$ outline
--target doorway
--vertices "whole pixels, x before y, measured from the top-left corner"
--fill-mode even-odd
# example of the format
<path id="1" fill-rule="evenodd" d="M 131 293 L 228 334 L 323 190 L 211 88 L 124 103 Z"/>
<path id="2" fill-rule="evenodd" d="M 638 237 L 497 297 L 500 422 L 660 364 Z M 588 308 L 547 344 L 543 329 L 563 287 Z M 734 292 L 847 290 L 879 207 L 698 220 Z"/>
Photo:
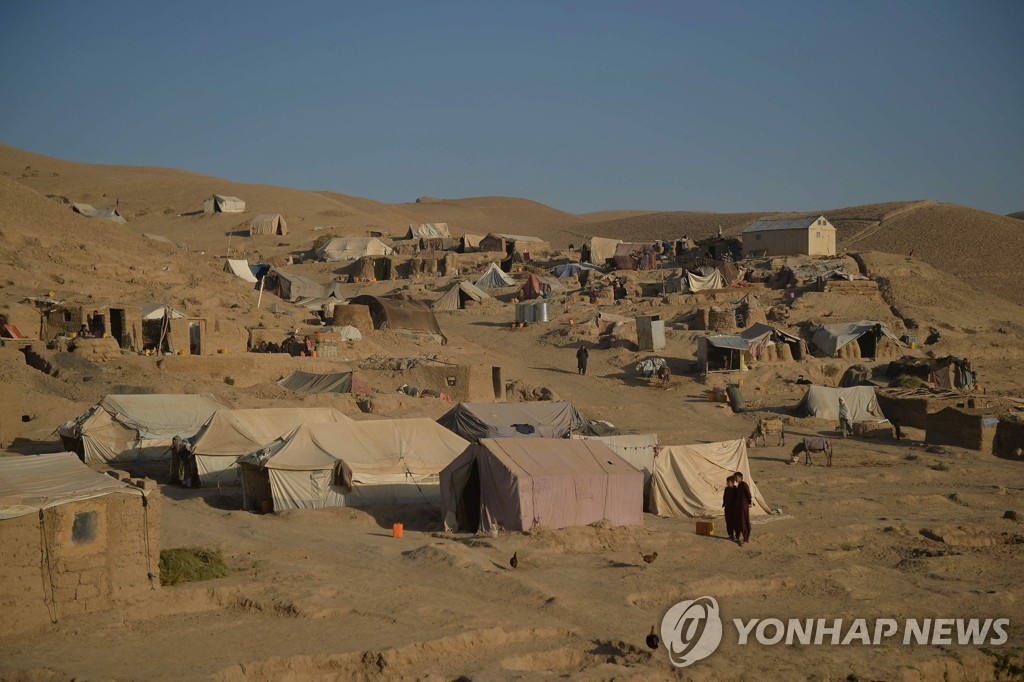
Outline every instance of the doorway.
<path id="1" fill-rule="evenodd" d="M 109 309 L 110 321 L 110 331 L 111 335 L 116 341 L 121 348 L 128 348 L 125 330 L 125 311 L 122 309 Z"/>
<path id="2" fill-rule="evenodd" d="M 505 399 L 505 387 L 501 367 L 492 367 L 492 386 L 495 400 L 502 401 Z"/>
<path id="3" fill-rule="evenodd" d="M 189 333 L 190 355 L 200 355 L 202 350 L 201 345 L 201 323 L 197 321 L 191 321 L 189 324 Z"/>

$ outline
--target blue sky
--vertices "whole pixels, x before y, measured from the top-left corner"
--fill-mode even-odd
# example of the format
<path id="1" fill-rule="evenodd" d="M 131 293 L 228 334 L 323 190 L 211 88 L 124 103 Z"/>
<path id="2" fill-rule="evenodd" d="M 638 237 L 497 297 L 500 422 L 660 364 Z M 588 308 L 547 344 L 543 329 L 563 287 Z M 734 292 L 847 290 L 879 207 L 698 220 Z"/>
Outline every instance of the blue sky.
<path id="1" fill-rule="evenodd" d="M 1003 213 L 1024 209 L 1024 1 L 715 2 L 262 2 L 40 2 L 5 2 L 0 9 L 0 142 L 75 161 L 177 167 L 240 181 L 336 191 L 388 201 L 412 201 L 418 196 L 522 195 L 573 212 L 622 209 L 746 211 L 820 209 L 890 200 L 935 198 Z"/>

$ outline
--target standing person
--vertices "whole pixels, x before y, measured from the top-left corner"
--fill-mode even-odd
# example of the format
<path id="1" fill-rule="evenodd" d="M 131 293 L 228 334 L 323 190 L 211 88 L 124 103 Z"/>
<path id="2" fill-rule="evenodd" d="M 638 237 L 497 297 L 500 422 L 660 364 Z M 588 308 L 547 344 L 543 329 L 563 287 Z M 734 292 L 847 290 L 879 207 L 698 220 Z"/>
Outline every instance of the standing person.
<path id="1" fill-rule="evenodd" d="M 849 420 L 850 416 L 849 409 L 844 398 L 840 397 L 839 400 L 839 412 L 840 430 L 843 438 L 847 437 L 848 433 L 852 433 L 852 427 Z"/>
<path id="2" fill-rule="evenodd" d="M 172 440 L 171 449 L 170 483 L 173 485 L 184 485 L 187 477 L 185 456 L 188 452 L 188 447 L 186 442 L 179 436 L 174 436 Z"/>
<path id="3" fill-rule="evenodd" d="M 727 478 L 727 485 L 723 492 L 723 505 L 726 527 L 727 532 L 730 540 L 736 540 L 735 520 L 734 509 L 733 509 L 736 491 L 735 482 L 735 477 L 731 475 Z"/>
<path id="4" fill-rule="evenodd" d="M 582 375 L 586 374 L 589 352 L 585 345 L 581 345 L 576 354 L 578 370 L 578 373 Z"/>
<path id="5" fill-rule="evenodd" d="M 752 495 L 748 485 L 744 480 L 744 475 L 740 472 L 735 472 L 736 490 L 733 507 L 735 515 L 734 520 L 735 528 L 739 545 L 742 546 L 749 541 L 751 530 L 749 510 L 752 503 Z"/>

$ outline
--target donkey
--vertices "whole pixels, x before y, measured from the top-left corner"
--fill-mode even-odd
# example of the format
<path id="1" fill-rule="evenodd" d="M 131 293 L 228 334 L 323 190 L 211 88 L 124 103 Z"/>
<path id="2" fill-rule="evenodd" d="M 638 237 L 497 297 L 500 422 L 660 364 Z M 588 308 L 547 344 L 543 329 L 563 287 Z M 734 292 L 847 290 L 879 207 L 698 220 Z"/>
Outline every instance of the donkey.
<path id="1" fill-rule="evenodd" d="M 766 446 L 766 436 L 777 433 L 779 437 L 778 445 L 785 445 L 785 439 L 784 424 L 782 420 L 778 418 L 770 419 L 759 418 L 755 428 L 748 438 L 748 447 L 753 447 L 756 443 L 757 439 L 760 438 L 762 446 Z"/>
<path id="2" fill-rule="evenodd" d="M 805 466 L 812 465 L 812 453 L 823 453 L 826 458 L 826 467 L 832 467 L 832 449 L 830 440 L 826 438 L 817 437 L 819 438 L 803 438 L 802 442 L 796 445 L 792 450 L 790 463 L 796 463 L 801 452 L 805 453 Z"/>

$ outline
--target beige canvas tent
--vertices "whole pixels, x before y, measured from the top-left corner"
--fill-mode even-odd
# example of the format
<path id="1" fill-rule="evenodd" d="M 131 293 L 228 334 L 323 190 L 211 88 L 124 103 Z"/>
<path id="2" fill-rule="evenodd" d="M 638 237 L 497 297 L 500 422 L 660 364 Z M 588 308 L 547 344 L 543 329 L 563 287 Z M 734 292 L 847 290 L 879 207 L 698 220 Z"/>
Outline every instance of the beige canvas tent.
<path id="1" fill-rule="evenodd" d="M 297 408 L 229 409 L 217 410 L 213 415 L 189 441 L 196 460 L 201 485 L 208 486 L 238 483 L 238 470 L 235 464 L 239 457 L 260 449 L 303 424 L 339 422 L 351 422 L 351 418 L 332 408 L 303 407 Z"/>
<path id="2" fill-rule="evenodd" d="M 480 246 L 483 236 L 479 235 L 465 234 L 461 239 L 461 251 L 464 253 L 477 252 L 481 251 Z"/>
<path id="3" fill-rule="evenodd" d="M 658 444 L 658 434 L 629 434 L 609 436 L 599 436 L 571 434 L 569 438 L 601 442 L 644 474 L 645 487 L 648 484 L 653 473 L 655 454 Z"/>
<path id="4" fill-rule="evenodd" d="M 237 197 L 214 194 L 204 201 L 203 206 L 204 213 L 210 214 L 215 213 L 237 213 L 244 212 L 246 206 L 245 202 Z"/>
<path id="5" fill-rule="evenodd" d="M 78 417 L 63 424 L 58 429 L 63 446 L 70 451 L 74 451 L 88 464 L 109 464 L 117 462 L 156 461 L 170 459 L 169 447 L 174 436 L 192 437 L 216 411 L 230 406 L 209 395 L 163 394 L 140 394 L 136 395 L 107 395 L 97 404 Z"/>
<path id="6" fill-rule="evenodd" d="M 501 270 L 497 263 L 491 262 L 479 279 L 475 283 L 478 288 L 485 289 L 491 289 L 508 287 L 517 284 L 514 280 Z"/>
<path id="7" fill-rule="evenodd" d="M 882 321 L 872 320 L 862 320 L 857 322 L 822 325 L 813 331 L 812 344 L 828 357 L 838 357 L 870 358 L 898 354 L 902 344 L 892 331 Z M 856 350 L 852 353 L 845 353 L 844 349 L 854 350 L 853 345 L 856 341 Z"/>
<path id="8" fill-rule="evenodd" d="M 622 240 L 593 237 L 589 240 L 590 257 L 589 262 L 600 266 L 605 265 L 608 260 L 614 258 L 618 246 Z"/>
<path id="9" fill-rule="evenodd" d="M 423 238 L 428 239 L 450 238 L 451 234 L 447 223 L 428 223 L 426 224 L 410 224 L 403 238 L 407 240 Z"/>
<path id="10" fill-rule="evenodd" d="M 431 307 L 435 310 L 444 311 L 452 311 L 466 308 L 466 302 L 472 301 L 478 303 L 492 297 L 472 283 L 460 281 L 453 284 L 447 292 L 440 298 L 433 303 Z"/>
<path id="11" fill-rule="evenodd" d="M 278 270 L 276 272 L 279 284 L 279 290 L 275 292 L 281 299 L 288 301 L 295 301 L 305 298 L 320 298 L 324 296 L 326 286 L 300 274 Z"/>
<path id="12" fill-rule="evenodd" d="M 240 278 L 244 281 L 252 283 L 256 283 L 258 280 L 252 272 L 246 259 L 226 259 L 223 270 Z"/>
<path id="13" fill-rule="evenodd" d="M 489 532 L 500 530 L 521 531 L 541 527 L 554 529 L 588 524 L 606 520 L 613 525 L 643 525 L 643 474 L 600 442 L 587 440 L 527 438 L 484 439 L 471 446 L 441 472 L 441 513 L 447 531 Z"/>
<path id="14" fill-rule="evenodd" d="M 744 474 L 744 479 L 750 487 L 753 500 L 750 516 L 762 516 L 770 513 L 770 508 L 759 491 L 751 474 L 745 439 L 717 443 L 662 447 L 656 454 L 650 492 L 650 511 L 658 516 L 675 517 L 696 517 L 723 516 L 723 492 L 727 477 L 738 471 Z"/>
<path id="15" fill-rule="evenodd" d="M 284 235 L 288 233 L 287 223 L 280 214 L 259 214 L 252 219 L 250 226 L 250 236 L 259 235 Z"/>
<path id="16" fill-rule="evenodd" d="M 376 238 L 337 237 L 330 240 L 321 246 L 316 252 L 318 258 L 328 262 L 334 262 L 359 259 L 368 256 L 385 256 L 394 254 L 394 250 L 383 242 Z"/>
<path id="17" fill-rule="evenodd" d="M 390 504 L 436 503 L 439 497 L 439 472 L 461 453 L 469 443 L 427 418 L 302 425 L 265 448 L 240 458 L 244 508 L 255 511 L 271 506 L 273 510 Z"/>
<path id="18" fill-rule="evenodd" d="M 802 400 L 797 406 L 797 413 L 804 416 L 835 421 L 839 419 L 839 399 L 843 397 L 849 409 L 851 423 L 862 422 L 880 422 L 886 420 L 877 403 L 874 386 L 859 386 L 844 388 L 835 388 L 819 386 L 809 386 Z"/>

